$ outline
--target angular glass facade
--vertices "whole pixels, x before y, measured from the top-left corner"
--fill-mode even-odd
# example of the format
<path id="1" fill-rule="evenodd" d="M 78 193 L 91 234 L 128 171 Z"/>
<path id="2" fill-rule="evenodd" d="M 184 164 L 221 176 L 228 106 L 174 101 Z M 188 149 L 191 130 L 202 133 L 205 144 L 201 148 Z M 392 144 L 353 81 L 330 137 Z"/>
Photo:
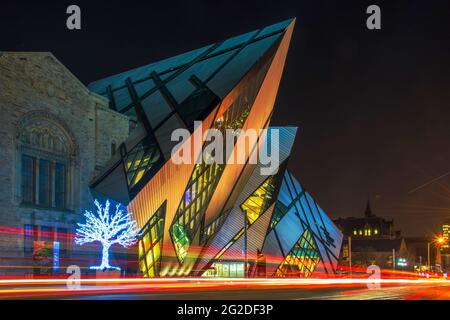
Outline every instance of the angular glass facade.
<path id="1" fill-rule="evenodd" d="M 120 145 L 110 164 L 91 184 L 93 190 L 128 206 L 142 230 L 139 246 L 139 267 L 144 277 L 173 276 L 241 277 L 246 276 L 310 276 L 314 272 L 334 273 L 342 235 L 312 198 L 286 168 L 296 133 L 296 127 L 269 127 L 295 21 L 291 19 L 161 61 L 130 70 L 92 83 L 89 87 L 92 91 L 109 98 L 111 108 L 129 116 L 137 125 L 127 141 Z M 234 131 L 233 141 L 224 140 L 225 161 L 175 164 L 171 159 L 171 151 L 178 142 L 171 141 L 171 134 L 176 129 L 188 129 L 191 135 L 199 128 L 194 128 L 194 121 L 202 121 L 202 129 L 214 129 L 218 132 Z M 257 147 L 266 147 L 273 142 L 271 132 L 279 132 L 281 165 L 276 172 L 262 176 L 263 163 L 249 163 L 250 151 Z M 267 130 L 267 134 L 258 136 L 256 141 L 247 142 L 249 152 L 239 152 L 244 162 L 229 164 L 225 160 L 230 156 L 225 148 L 229 145 L 236 151 L 242 129 Z M 214 158 L 208 141 L 199 147 L 209 160 Z"/>
<path id="2" fill-rule="evenodd" d="M 280 178 L 279 175 L 268 177 L 258 189 L 253 192 L 251 196 L 246 199 L 244 203 L 241 204 L 241 208 L 246 214 L 248 222 L 251 226 L 260 216 L 263 213 L 276 201 L 276 197 Z"/>
<path id="3" fill-rule="evenodd" d="M 277 270 L 274 275 L 277 277 L 309 277 L 313 272 L 315 267 L 320 260 L 319 251 L 309 230 L 306 230 L 288 254 Z"/>
<path id="4" fill-rule="evenodd" d="M 144 276 L 145 277 L 153 277 L 159 274 L 161 258 L 161 253 L 162 239 L 164 230 L 165 204 L 163 204 L 144 227 L 141 232 L 141 237 L 138 244 L 139 250 L 139 268 Z"/>

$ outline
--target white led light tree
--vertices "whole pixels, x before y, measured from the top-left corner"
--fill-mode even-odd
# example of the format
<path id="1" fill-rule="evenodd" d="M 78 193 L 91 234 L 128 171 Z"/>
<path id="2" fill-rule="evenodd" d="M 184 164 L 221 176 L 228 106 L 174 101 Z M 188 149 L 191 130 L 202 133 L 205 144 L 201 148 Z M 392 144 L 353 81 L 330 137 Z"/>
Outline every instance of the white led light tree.
<path id="1" fill-rule="evenodd" d="M 100 266 L 92 266 L 91 269 L 101 270 L 110 269 L 120 270 L 119 267 L 110 266 L 109 261 L 109 250 L 112 245 L 118 244 L 124 247 L 129 247 L 133 245 L 137 242 L 137 238 L 139 234 L 136 222 L 132 218 L 132 214 L 124 211 L 120 208 L 120 204 L 116 205 L 114 214 L 110 215 L 110 203 L 108 199 L 104 207 L 95 199 L 94 203 L 97 208 L 97 213 L 95 214 L 90 211 L 86 210 L 84 215 L 86 219 L 86 224 L 77 223 L 79 227 L 76 231 L 76 235 L 75 240 L 76 244 L 81 245 L 98 241 L 102 244 L 102 261 Z"/>

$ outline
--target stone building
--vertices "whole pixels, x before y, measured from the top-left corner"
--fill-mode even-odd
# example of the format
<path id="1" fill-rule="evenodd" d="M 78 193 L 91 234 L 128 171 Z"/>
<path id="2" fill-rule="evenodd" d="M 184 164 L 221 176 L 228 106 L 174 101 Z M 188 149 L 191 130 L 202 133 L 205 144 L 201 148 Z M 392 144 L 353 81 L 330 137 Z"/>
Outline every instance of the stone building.
<path id="1" fill-rule="evenodd" d="M 373 213 L 370 205 L 370 201 L 368 201 L 366 207 L 363 217 L 348 217 L 335 219 L 334 222 L 343 233 L 345 238 L 350 237 L 357 239 L 396 239 L 400 237 L 400 231 L 395 229 L 393 219 L 389 220 L 378 216 Z"/>
<path id="2" fill-rule="evenodd" d="M 390 239 L 362 239 L 358 238 L 353 240 L 351 245 L 352 249 L 352 267 L 356 270 L 364 273 L 369 265 L 376 265 L 383 269 L 412 270 L 414 257 L 411 253 L 404 238 Z M 345 265 L 345 262 L 341 261 L 341 265 Z"/>
<path id="3" fill-rule="evenodd" d="M 92 208 L 92 198 L 88 185 L 115 152 L 117 146 L 127 138 L 129 133 L 129 121 L 127 117 L 109 109 L 107 99 L 90 91 L 61 63 L 49 52 L 32 53 L 0 52 L 0 151 L 0 266 L 0 275 L 8 272 L 25 273 L 29 272 L 35 258 L 37 244 L 45 246 L 57 243 L 60 260 L 74 261 L 79 248 L 74 248 L 73 239 L 76 223 L 82 221 L 82 210 Z"/>
<path id="4" fill-rule="evenodd" d="M 386 268 L 390 269 L 395 268 L 394 259 L 406 259 L 409 267 L 413 264 L 414 258 L 408 250 L 405 240 L 401 236 L 400 230 L 396 230 L 393 219 L 388 219 L 375 215 L 368 199 L 363 216 L 339 218 L 333 221 L 344 235 L 343 242 L 339 259 L 339 264 L 347 271 L 350 264 L 355 272 L 359 267 L 364 273 L 366 267 L 372 264 L 376 264 L 382 268 Z"/>

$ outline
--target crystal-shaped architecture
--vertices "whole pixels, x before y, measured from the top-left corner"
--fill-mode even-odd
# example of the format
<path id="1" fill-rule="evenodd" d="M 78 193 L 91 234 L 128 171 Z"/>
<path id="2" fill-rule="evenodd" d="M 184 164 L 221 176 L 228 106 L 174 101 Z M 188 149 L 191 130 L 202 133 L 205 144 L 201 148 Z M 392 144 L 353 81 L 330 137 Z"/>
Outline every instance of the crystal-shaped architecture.
<path id="1" fill-rule="evenodd" d="M 93 193 L 108 197 L 127 205 L 142 230 L 139 245 L 139 267 L 144 277 L 171 276 L 250 277 L 306 277 L 316 274 L 334 274 L 342 239 L 342 234 L 310 195 L 287 169 L 289 157 L 297 131 L 296 127 L 270 127 L 270 121 L 295 22 L 291 19 L 170 58 L 96 81 L 89 85 L 89 89 L 109 99 L 111 108 L 130 117 L 135 124 L 128 140 L 121 145 L 104 172 L 97 176 L 91 185 Z M 244 160 L 238 163 L 198 161 L 180 164 L 172 161 L 171 155 L 178 141 L 172 141 L 171 136 L 175 129 L 186 129 L 191 137 L 183 143 L 193 145 L 191 157 L 196 160 L 209 144 L 205 141 L 200 148 L 195 148 L 195 135 L 211 128 L 223 133 L 227 130 L 237 132 L 236 141 L 225 141 L 235 149 L 243 137 L 238 133 L 252 128 L 261 132 L 249 150 L 239 155 Z M 263 163 L 249 161 L 256 147 L 270 147 L 273 131 L 279 139 L 279 165 L 273 174 L 262 174 Z"/>

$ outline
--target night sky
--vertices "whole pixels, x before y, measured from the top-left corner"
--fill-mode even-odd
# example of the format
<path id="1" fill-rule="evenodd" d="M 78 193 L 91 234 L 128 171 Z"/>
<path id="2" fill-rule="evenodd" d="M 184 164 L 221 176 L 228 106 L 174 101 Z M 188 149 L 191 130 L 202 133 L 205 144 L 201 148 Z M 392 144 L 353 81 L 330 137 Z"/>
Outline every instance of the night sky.
<path id="1" fill-rule="evenodd" d="M 371 198 L 373 213 L 393 219 L 404 235 L 423 235 L 438 231 L 443 219 L 450 217 L 450 175 L 411 193 L 414 188 L 450 171 L 450 11 L 448 1 L 321 1 L 317 0 L 301 1 L 158 1 L 58 1 L 54 3 L 41 1 L 25 2 L 2 0 L 0 7 L 0 51 L 50 51 L 85 84 L 97 79 L 171 56 L 292 17 L 298 17 L 272 123 L 278 125 L 294 125 L 300 128 L 290 163 L 290 168 L 331 217 L 363 215 L 368 194 Z M 71 4 L 79 4 L 82 11 L 82 31 L 70 31 L 65 28 L 66 7 Z M 366 27 L 366 7 L 371 4 L 380 5 L 382 13 L 382 30 L 369 31 Z"/>

